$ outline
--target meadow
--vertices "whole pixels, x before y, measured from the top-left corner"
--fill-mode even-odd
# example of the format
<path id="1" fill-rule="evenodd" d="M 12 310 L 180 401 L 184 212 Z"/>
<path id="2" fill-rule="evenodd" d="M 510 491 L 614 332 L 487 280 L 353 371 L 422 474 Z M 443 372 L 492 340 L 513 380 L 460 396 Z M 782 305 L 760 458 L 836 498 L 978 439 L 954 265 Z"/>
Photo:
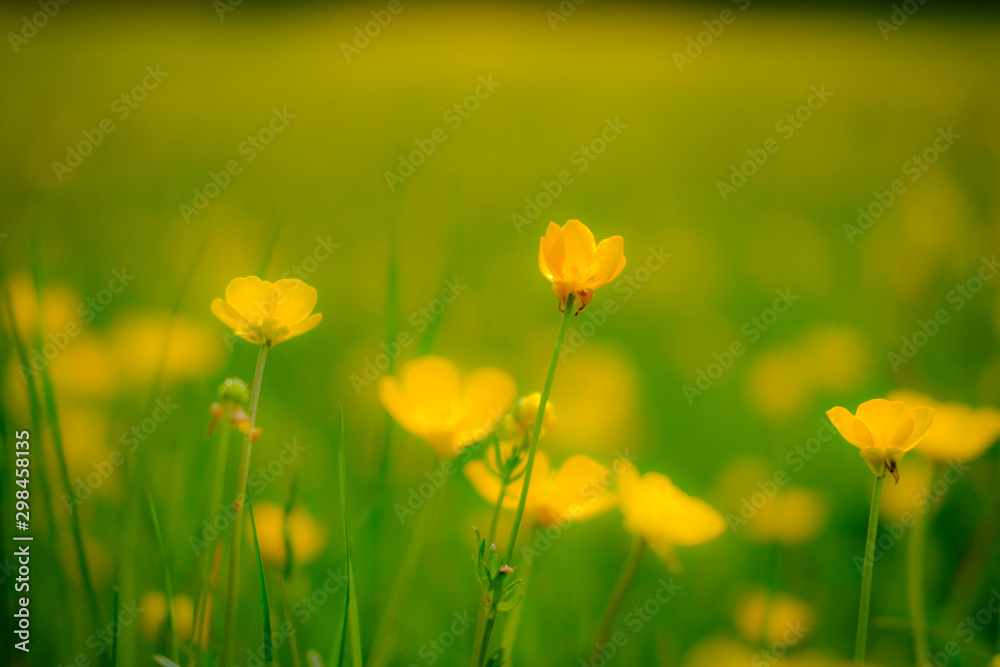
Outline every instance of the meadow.
<path id="1" fill-rule="evenodd" d="M 484 665 L 503 646 L 503 665 L 837 666 L 855 660 L 862 589 L 873 566 L 864 665 L 1000 665 L 1000 302 L 996 254 L 1000 241 L 1000 46 L 996 10 L 914 3 L 862 6 L 719 3 L 265 3 L 208 1 L 171 4 L 40 2 L 3 5 L 0 124 L 0 337 L 3 363 L 0 504 L 3 661 L 13 665 L 326 665 Z M 852 419 L 870 399 L 898 401 L 866 420 L 870 441 Z M 881 493 L 875 539 L 866 541 L 874 482 Z M 18 550 L 29 544 L 30 575 L 22 591 Z"/>

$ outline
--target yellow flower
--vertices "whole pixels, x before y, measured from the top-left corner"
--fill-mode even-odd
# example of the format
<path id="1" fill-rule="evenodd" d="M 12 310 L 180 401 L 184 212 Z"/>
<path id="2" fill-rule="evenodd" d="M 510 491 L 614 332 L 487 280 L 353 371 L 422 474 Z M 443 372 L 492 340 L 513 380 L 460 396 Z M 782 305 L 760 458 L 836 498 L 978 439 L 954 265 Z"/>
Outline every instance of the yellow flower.
<path id="1" fill-rule="evenodd" d="M 457 455 L 464 447 L 485 437 L 496 427 L 516 398 L 516 383 L 509 374 L 498 368 L 484 367 L 474 370 L 463 380 L 457 368 L 451 361 L 437 355 L 429 355 L 409 361 L 400 368 L 399 377 L 386 376 L 379 381 L 379 396 L 384 407 L 401 427 L 432 445 L 439 457 L 447 459 Z"/>
<path id="2" fill-rule="evenodd" d="M 167 612 L 166 598 L 161 591 L 149 591 L 142 596 L 139 607 L 144 611 L 140 623 L 142 634 L 151 641 L 158 641 L 161 629 L 166 620 Z M 172 604 L 173 622 L 178 639 L 187 640 L 191 635 L 193 624 L 194 604 L 191 598 L 181 593 L 173 597 Z"/>
<path id="3" fill-rule="evenodd" d="M 655 472 L 649 472 L 641 476 L 633 464 L 623 460 L 618 465 L 618 486 L 621 497 L 621 506 L 626 530 L 636 536 L 642 538 L 659 557 L 669 564 L 676 564 L 674 546 L 695 546 L 716 538 L 726 530 L 727 524 L 725 518 L 705 501 L 689 496 L 676 487 L 668 476 Z"/>
<path id="4" fill-rule="evenodd" d="M 881 477 L 888 471 L 898 483 L 898 465 L 904 454 L 917 446 L 925 439 L 934 417 L 934 410 L 928 407 L 909 408 L 904 402 L 881 399 L 872 399 L 861 404 L 854 416 L 845 408 L 839 406 L 827 411 L 828 418 L 847 441 L 860 449 L 860 453 L 875 476 Z"/>
<path id="5" fill-rule="evenodd" d="M 578 220 L 570 220 L 562 227 L 551 221 L 545 235 L 541 240 L 539 254 L 539 267 L 542 274 L 553 283 L 553 290 L 559 300 L 560 310 L 564 309 L 570 294 L 577 294 L 580 312 L 593 297 L 593 291 L 615 279 L 627 264 L 623 252 L 623 237 L 614 236 L 597 243 L 590 229 Z"/>
<path id="6" fill-rule="evenodd" d="M 613 478 L 611 470 L 586 456 L 574 456 L 568 459 L 558 471 L 552 471 L 547 457 L 544 452 L 537 452 L 525 507 L 525 516 L 531 516 L 544 525 L 557 525 L 569 520 L 575 521 L 595 516 L 613 507 L 618 501 L 617 496 L 607 493 L 607 487 Z M 464 469 L 465 474 L 479 494 L 493 505 L 497 502 L 500 492 L 500 481 L 483 461 L 471 461 Z M 523 476 L 506 487 L 503 503 L 505 509 L 516 510 L 523 488 Z"/>
<path id="7" fill-rule="evenodd" d="M 281 568 L 285 567 L 286 555 L 284 534 L 285 524 L 285 509 L 273 503 L 262 501 L 254 505 L 254 514 L 262 561 Z M 311 562 L 321 553 L 326 541 L 326 531 L 310 514 L 300 507 L 295 507 L 288 517 L 288 531 L 291 543 L 294 563 L 301 565 Z"/>
<path id="8" fill-rule="evenodd" d="M 746 527 L 748 536 L 759 541 L 772 541 L 788 544 L 795 544 L 809 541 L 817 535 L 826 523 L 828 515 L 828 506 L 823 496 L 806 488 L 790 487 L 778 493 L 764 505 Z"/>
<path id="9" fill-rule="evenodd" d="M 1000 436 L 1000 411 L 992 407 L 973 408 L 963 403 L 952 402 L 946 403 L 937 401 L 929 396 L 909 391 L 897 391 L 890 395 L 890 399 L 902 401 L 912 408 L 925 406 L 933 409 L 935 413 L 934 422 L 921 446 L 921 454 L 939 461 L 948 461 L 958 459 L 967 461 L 980 457 Z"/>
<path id="10" fill-rule="evenodd" d="M 815 611 L 811 605 L 791 596 L 781 593 L 774 595 L 768 591 L 758 589 L 748 593 L 738 603 L 735 619 L 736 625 L 742 637 L 748 642 L 757 643 L 763 637 L 763 641 L 768 645 L 780 644 L 790 628 L 801 628 L 804 633 L 797 638 L 796 643 L 807 637 L 811 629 L 815 627 Z"/>
<path id="11" fill-rule="evenodd" d="M 880 515 L 885 519 L 911 525 L 914 518 L 923 514 L 930 508 L 929 502 L 936 497 L 931 488 L 934 481 L 935 467 L 925 458 L 917 457 L 907 463 L 907 475 L 901 478 L 898 484 L 884 489 L 880 504 Z M 921 453 L 926 442 L 921 445 Z"/>
<path id="12" fill-rule="evenodd" d="M 211 306 L 212 312 L 224 323 L 232 328 L 235 334 L 252 343 L 272 346 L 308 331 L 318 325 L 322 318 L 320 313 L 311 314 L 316 304 L 317 296 L 316 289 L 297 279 L 283 279 L 274 283 L 263 281 L 256 275 L 233 279 L 226 288 L 226 299 L 214 299 Z"/>
<path id="13" fill-rule="evenodd" d="M 505 417 L 501 429 L 498 434 L 501 440 L 520 444 L 524 437 L 530 435 L 534 426 L 540 406 L 541 397 L 540 393 L 536 392 L 518 400 L 509 413 Z M 550 399 L 547 403 L 540 436 L 545 436 L 553 430 L 557 422 L 557 412 Z"/>

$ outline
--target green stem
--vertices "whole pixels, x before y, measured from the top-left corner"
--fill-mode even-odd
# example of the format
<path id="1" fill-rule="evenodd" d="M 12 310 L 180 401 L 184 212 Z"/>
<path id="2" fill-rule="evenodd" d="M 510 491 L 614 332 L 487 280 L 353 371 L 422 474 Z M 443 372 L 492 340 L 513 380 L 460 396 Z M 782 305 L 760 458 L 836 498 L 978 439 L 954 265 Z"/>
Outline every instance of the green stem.
<path id="1" fill-rule="evenodd" d="M 268 349 L 268 345 L 262 345 L 259 351 L 255 373 L 250 395 L 249 412 L 250 428 L 244 438 L 236 486 L 236 495 L 234 506 L 233 530 L 230 551 L 230 557 L 225 625 L 220 667 L 227 667 L 230 663 L 234 640 L 238 597 L 240 554 L 241 546 L 243 510 L 246 500 L 246 492 L 252 448 L 251 436 L 255 423 L 263 373 Z"/>
<path id="2" fill-rule="evenodd" d="M 540 399 L 539 407 L 533 427 L 532 435 L 523 477 L 521 494 L 513 522 L 507 547 L 506 562 L 511 563 L 516 544 L 517 535 L 522 521 L 529 490 L 536 452 L 544 421 L 544 415 L 559 360 L 562 346 L 568 327 L 569 322 L 574 313 L 575 294 L 570 293 L 564 308 L 563 316 Z M 484 665 L 487 658 L 490 641 L 500 599 L 499 590 L 494 590 L 490 599 L 476 665 Z M 497 583 L 502 586 L 502 577 Z"/>
<path id="3" fill-rule="evenodd" d="M 916 516 L 915 522 L 911 529 L 907 545 L 908 577 L 908 598 L 912 627 L 915 654 L 917 663 L 922 664 L 927 658 L 929 651 L 926 610 L 924 596 L 924 557 L 926 549 L 927 517 L 921 513 Z"/>
<path id="4" fill-rule="evenodd" d="M 873 577 L 874 553 L 876 542 L 880 502 L 884 480 L 884 475 L 876 477 L 873 490 L 867 535 L 858 623 L 856 637 L 855 660 L 856 667 L 864 667 L 872 582 Z"/>
<path id="5" fill-rule="evenodd" d="M 171 638 L 171 657 L 175 664 L 178 660 L 178 645 L 175 622 L 173 614 L 173 591 L 169 565 L 164 542 L 153 500 L 148 487 L 146 493 L 153 527 L 164 570 L 165 593 L 166 599 L 166 618 Z"/>
<path id="6" fill-rule="evenodd" d="M 600 654 L 610 635 L 619 612 L 629 589 L 637 573 L 647 547 L 646 543 L 642 538 L 637 536 L 634 540 L 629 554 L 624 565 L 607 606 L 604 611 L 593 648 L 592 658 Z"/>

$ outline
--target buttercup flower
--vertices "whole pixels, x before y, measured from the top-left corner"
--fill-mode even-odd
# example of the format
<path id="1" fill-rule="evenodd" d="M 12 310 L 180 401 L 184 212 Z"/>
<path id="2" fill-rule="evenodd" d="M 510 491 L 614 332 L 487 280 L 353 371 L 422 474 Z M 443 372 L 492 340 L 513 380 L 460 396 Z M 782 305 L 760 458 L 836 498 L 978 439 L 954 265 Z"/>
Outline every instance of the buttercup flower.
<path id="1" fill-rule="evenodd" d="M 934 410 L 928 407 L 909 408 L 903 401 L 892 401 L 878 398 L 867 401 L 858 407 L 856 415 L 852 415 L 847 409 L 839 406 L 827 411 L 828 418 L 847 441 L 860 449 L 860 454 L 874 474 L 879 478 L 888 472 L 898 484 L 898 465 L 904 454 L 917 446 L 926 438 L 935 414 Z"/>
<path id="2" fill-rule="evenodd" d="M 316 304 L 317 296 L 316 289 L 297 279 L 283 279 L 274 283 L 263 281 L 256 275 L 233 279 L 226 288 L 226 299 L 214 299 L 211 306 L 212 312 L 224 323 L 232 328 L 235 334 L 252 343 L 272 346 L 308 331 L 318 325 L 322 318 L 320 313 L 311 314 Z"/>
<path id="3" fill-rule="evenodd" d="M 264 562 L 280 567 L 284 567 L 287 559 L 285 540 L 285 508 L 265 501 L 253 505 L 261 556 Z M 288 530 L 294 561 L 301 565 L 313 561 L 321 552 L 326 540 L 326 530 L 309 513 L 300 507 L 295 507 L 287 518 L 288 522 Z"/>
<path id="4" fill-rule="evenodd" d="M 735 616 L 735 624 L 743 639 L 754 644 L 762 638 L 767 645 L 780 645 L 789 628 L 797 628 L 801 633 L 795 641 L 801 641 L 807 638 L 815 624 L 815 611 L 812 605 L 784 593 L 773 594 L 763 589 L 756 589 L 745 594 L 738 603 Z"/>
<path id="5" fill-rule="evenodd" d="M 515 381 L 509 374 L 498 368 L 484 367 L 474 370 L 463 379 L 452 362 L 440 356 L 429 355 L 409 361 L 401 367 L 398 377 L 384 376 L 379 383 L 379 396 L 383 405 L 396 422 L 407 431 L 431 444 L 440 458 L 447 459 L 457 455 L 464 447 L 485 437 L 495 428 L 517 397 Z"/>
<path id="6" fill-rule="evenodd" d="M 622 271 L 626 263 L 623 253 L 623 237 L 614 236 L 597 243 L 591 230 L 578 220 L 570 220 L 562 227 L 551 221 L 545 235 L 540 241 L 539 266 L 541 272 L 553 285 L 553 290 L 559 300 L 560 310 L 564 310 L 570 294 L 576 294 L 579 306 L 578 312 L 582 311 L 593 297 L 594 290 L 613 281 Z"/>
<path id="7" fill-rule="evenodd" d="M 926 395 L 908 391 L 897 391 L 890 394 L 890 399 L 902 401 L 912 408 L 924 406 L 934 409 L 934 421 L 921 447 L 921 454 L 939 461 L 948 461 L 958 459 L 965 461 L 973 460 L 983 454 L 1000 436 L 1000 410 L 992 407 L 973 408 L 966 404 L 955 402 L 940 402 Z"/>
<path id="8" fill-rule="evenodd" d="M 621 497 L 621 509 L 625 520 L 624 524 L 627 531 L 644 540 L 655 553 L 668 564 L 676 563 L 674 546 L 695 546 L 716 538 L 726 530 L 727 523 L 724 517 L 704 500 L 689 496 L 676 487 L 668 476 L 655 472 L 649 472 L 641 476 L 632 462 L 621 461 L 619 465 L 618 487 Z"/>
<path id="9" fill-rule="evenodd" d="M 568 459 L 558 471 L 553 471 L 545 453 L 538 451 L 536 455 L 533 472 L 525 507 L 525 515 L 534 516 L 542 525 L 556 525 L 568 519 L 579 520 L 595 516 L 613 507 L 618 501 L 618 497 L 607 492 L 606 486 L 611 478 L 611 470 L 586 456 L 575 456 Z M 473 461 L 466 465 L 464 471 L 467 477 L 482 497 L 492 504 L 497 502 L 500 492 L 501 482 L 483 461 Z M 509 510 L 516 510 L 523 487 L 523 478 L 519 478 L 506 487 L 502 506 Z"/>

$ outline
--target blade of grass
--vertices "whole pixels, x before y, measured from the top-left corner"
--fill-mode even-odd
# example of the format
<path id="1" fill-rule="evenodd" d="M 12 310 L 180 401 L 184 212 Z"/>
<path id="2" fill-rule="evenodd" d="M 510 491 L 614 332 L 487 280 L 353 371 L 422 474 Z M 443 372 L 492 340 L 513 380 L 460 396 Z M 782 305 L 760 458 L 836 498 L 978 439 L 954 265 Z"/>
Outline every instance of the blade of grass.
<path id="1" fill-rule="evenodd" d="M 263 619 L 263 634 L 264 660 L 265 664 L 273 663 L 273 639 L 265 575 L 256 528 L 251 495 L 248 484 L 246 492 L 247 502 L 257 560 Z"/>
<path id="2" fill-rule="evenodd" d="M 345 597 L 344 621 L 339 642 L 339 650 L 336 645 L 331 661 L 339 667 L 343 666 L 348 635 L 350 639 L 352 662 L 353 667 L 363 667 L 359 621 L 352 560 L 352 544 L 348 528 L 346 492 L 346 462 L 344 413 L 341 405 L 340 414 L 339 447 L 338 459 L 341 506 L 341 516 L 343 527 L 347 557 L 348 581 Z"/>
<path id="3" fill-rule="evenodd" d="M 47 364 L 42 366 L 40 373 L 47 420 L 55 449 L 64 491 L 68 496 L 72 493 L 59 419 L 54 387 Z M 70 521 L 78 563 L 94 627 L 102 627 L 100 606 L 91 575 L 86 555 L 78 512 L 70 510 Z M 36 230 L 33 253 L 33 277 L 36 288 L 36 301 L 38 313 L 42 312 L 41 298 L 42 286 L 41 252 L 39 238 Z M 39 350 L 43 349 L 41 327 L 36 327 L 35 336 L 35 344 Z"/>
<path id="4" fill-rule="evenodd" d="M 111 667 L 117 667 L 117 654 L 119 630 L 115 630 L 112 635 L 111 658 L 110 656 Z M 117 621 L 119 609 L 119 590 L 118 586 L 113 586 L 112 613 L 112 618 Z"/>
<path id="5" fill-rule="evenodd" d="M 175 624 L 173 616 L 173 591 L 169 565 L 162 533 L 151 493 L 147 487 L 146 491 L 152 523 L 164 571 L 165 592 L 166 600 L 166 616 L 171 639 L 171 658 L 175 663 L 179 658 L 179 650 Z"/>
<path id="6" fill-rule="evenodd" d="M 290 528 L 290 518 L 297 497 L 298 483 L 298 472 L 296 471 L 291 483 L 289 497 L 285 507 L 282 525 L 283 531 L 283 539 L 286 557 L 283 571 L 282 578 L 286 580 L 290 577 L 294 568 L 294 553 L 292 547 Z"/>
<path id="7" fill-rule="evenodd" d="M 298 642 L 297 639 L 297 633 L 295 629 L 290 605 L 288 599 L 286 590 L 284 577 L 279 576 L 279 591 L 281 595 L 284 615 L 284 620 L 290 630 L 289 635 L 289 647 L 292 654 L 292 661 L 293 667 L 301 667 Z"/>

